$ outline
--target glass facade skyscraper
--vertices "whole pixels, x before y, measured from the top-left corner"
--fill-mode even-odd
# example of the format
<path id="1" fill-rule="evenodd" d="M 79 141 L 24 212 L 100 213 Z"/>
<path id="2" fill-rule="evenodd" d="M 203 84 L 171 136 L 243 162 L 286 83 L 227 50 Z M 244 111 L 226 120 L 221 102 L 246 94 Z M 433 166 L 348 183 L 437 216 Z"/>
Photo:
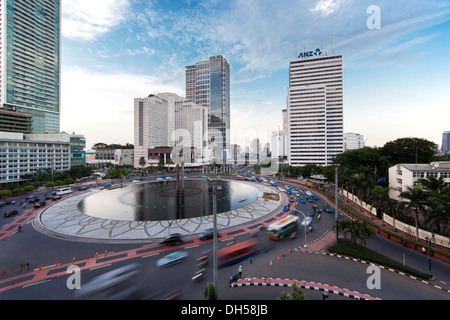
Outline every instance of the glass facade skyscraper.
<path id="1" fill-rule="evenodd" d="M 223 160 L 225 164 L 227 156 L 226 153 L 230 148 L 230 66 L 226 59 L 219 55 L 211 57 L 209 60 L 200 61 L 193 65 L 186 67 L 186 99 L 190 100 L 198 105 L 205 106 L 208 111 L 208 143 L 214 143 L 214 154 L 215 158 Z"/>
<path id="2" fill-rule="evenodd" d="M 5 0 L 0 2 L 0 103 L 2 108 L 32 115 L 32 133 L 58 133 L 60 129 L 60 0 Z"/>

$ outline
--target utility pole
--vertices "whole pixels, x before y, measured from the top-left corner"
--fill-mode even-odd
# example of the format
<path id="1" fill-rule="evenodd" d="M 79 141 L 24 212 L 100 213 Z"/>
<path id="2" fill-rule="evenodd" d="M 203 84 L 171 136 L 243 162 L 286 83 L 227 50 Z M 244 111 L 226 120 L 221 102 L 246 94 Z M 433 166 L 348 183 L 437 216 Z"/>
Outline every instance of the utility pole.
<path id="1" fill-rule="evenodd" d="M 335 215 L 336 233 L 336 242 L 338 242 L 338 232 L 339 234 L 338 225 L 338 207 L 339 209 L 338 202 L 338 173 L 340 165 L 341 164 L 336 164 L 335 167 Z"/>
<path id="2" fill-rule="evenodd" d="M 216 181 L 212 181 L 213 187 L 213 270 L 213 282 L 216 292 L 218 289 L 218 262 L 217 243 L 217 206 L 216 191 L 217 193 L 216 185 Z"/>

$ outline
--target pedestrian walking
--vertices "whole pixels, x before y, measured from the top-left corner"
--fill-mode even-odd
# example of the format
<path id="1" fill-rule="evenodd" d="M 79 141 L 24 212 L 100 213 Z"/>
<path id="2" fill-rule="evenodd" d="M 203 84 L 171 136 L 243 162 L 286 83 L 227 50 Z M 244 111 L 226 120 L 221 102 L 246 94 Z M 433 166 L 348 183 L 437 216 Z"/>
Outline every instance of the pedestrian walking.
<path id="1" fill-rule="evenodd" d="M 242 275 L 242 266 L 239 266 L 238 272 L 239 276 L 239 279 L 241 279 Z"/>

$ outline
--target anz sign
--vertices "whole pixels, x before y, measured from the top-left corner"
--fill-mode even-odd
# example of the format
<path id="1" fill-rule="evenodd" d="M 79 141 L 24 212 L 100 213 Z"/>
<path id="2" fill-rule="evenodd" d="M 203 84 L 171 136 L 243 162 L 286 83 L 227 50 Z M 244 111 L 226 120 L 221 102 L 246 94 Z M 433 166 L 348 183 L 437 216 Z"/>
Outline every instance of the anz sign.
<path id="1" fill-rule="evenodd" d="M 316 51 L 306 51 L 302 53 L 298 56 L 299 60 L 300 58 L 304 58 L 315 57 L 322 56 L 322 51 L 319 49 L 314 50 Z"/>

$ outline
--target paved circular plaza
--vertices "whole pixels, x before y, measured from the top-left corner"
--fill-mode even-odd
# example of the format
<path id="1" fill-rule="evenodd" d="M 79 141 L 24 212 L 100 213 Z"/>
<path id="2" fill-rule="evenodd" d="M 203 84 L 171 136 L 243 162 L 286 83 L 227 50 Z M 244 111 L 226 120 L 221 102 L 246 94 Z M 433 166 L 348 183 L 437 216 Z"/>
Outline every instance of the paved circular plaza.
<path id="1" fill-rule="evenodd" d="M 185 219 L 156 221 L 126 221 L 100 218 L 86 215 L 79 210 L 79 203 L 88 196 L 95 194 L 97 198 L 101 193 L 105 194 L 105 200 L 99 199 L 103 206 L 108 206 L 114 211 L 115 205 L 106 199 L 111 199 L 110 195 L 106 197 L 107 193 L 115 190 L 107 190 L 93 189 L 93 190 L 65 198 L 48 206 L 35 216 L 33 223 L 36 229 L 43 233 L 54 237 L 78 241 L 138 242 L 154 242 L 166 237 L 170 234 L 178 233 L 184 236 L 192 236 L 200 234 L 207 229 L 213 227 L 213 215 Z M 230 230 L 246 224 L 252 223 L 278 212 L 286 202 L 285 196 L 276 190 L 263 184 L 244 181 L 234 181 L 230 183 L 244 183 L 256 188 L 259 192 L 257 199 L 253 202 L 241 208 L 217 214 L 217 226 L 220 231 Z M 263 198 L 264 193 L 275 193 L 279 195 L 279 200 L 270 200 Z"/>

